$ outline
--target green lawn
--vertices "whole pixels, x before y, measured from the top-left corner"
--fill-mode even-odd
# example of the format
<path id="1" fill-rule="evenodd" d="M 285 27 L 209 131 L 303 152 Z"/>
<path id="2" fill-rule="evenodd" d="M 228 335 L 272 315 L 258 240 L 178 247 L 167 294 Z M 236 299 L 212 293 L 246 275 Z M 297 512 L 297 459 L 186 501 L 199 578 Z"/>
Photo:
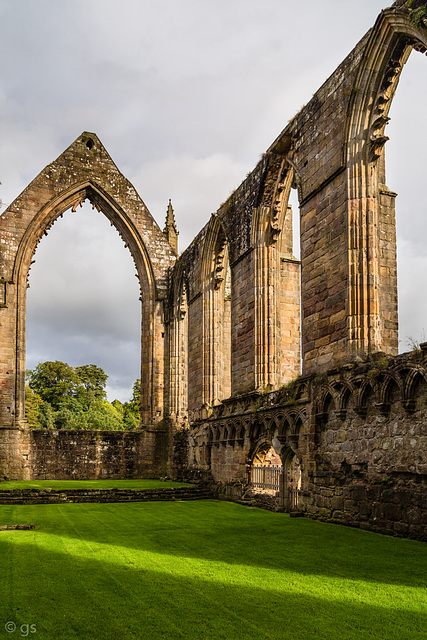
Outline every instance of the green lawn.
<path id="1" fill-rule="evenodd" d="M 427 601 L 426 592 L 427 560 L 425 544 L 307 520 L 218 501 L 193 502 L 0 506 L 0 524 L 36 523 L 35 531 L 0 531 L 0 638 L 34 637 L 38 640 L 218 639 L 236 640 L 273 638 L 279 640 L 425 640 L 427 636 Z M 8 621 L 17 625 L 15 632 L 6 633 L 4 626 Z"/>
<path id="2" fill-rule="evenodd" d="M 70 489 L 110 489 L 114 488 L 125 489 L 151 489 L 177 487 L 188 487 L 192 485 L 170 481 L 163 481 L 155 479 L 137 479 L 133 480 L 70 480 L 52 480 L 30 481 L 8 481 L 0 482 L 0 490 L 25 489 L 44 489 L 49 488 L 57 490 Z"/>

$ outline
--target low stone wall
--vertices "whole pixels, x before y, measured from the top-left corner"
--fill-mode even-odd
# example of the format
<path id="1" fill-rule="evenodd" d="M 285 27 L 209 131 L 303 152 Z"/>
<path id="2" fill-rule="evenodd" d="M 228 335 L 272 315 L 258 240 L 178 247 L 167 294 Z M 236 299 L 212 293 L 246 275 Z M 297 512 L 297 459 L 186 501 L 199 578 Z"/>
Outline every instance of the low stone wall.
<path id="1" fill-rule="evenodd" d="M 307 501 L 306 512 L 309 517 L 324 521 L 345 524 L 375 531 L 383 534 L 403 536 L 427 541 L 427 503 L 425 486 L 417 486 L 410 483 L 406 486 L 401 483 L 394 484 L 390 478 L 381 484 L 363 483 L 345 486 L 334 486 L 333 479 L 329 479 L 323 485 L 313 484 L 311 496 Z"/>
<path id="2" fill-rule="evenodd" d="M 161 501 L 193 500 L 208 499 L 213 497 L 212 491 L 206 487 L 177 487 L 173 488 L 143 489 L 137 490 L 111 489 L 81 489 L 53 490 L 47 489 L 41 490 L 35 489 L 27 490 L 10 490 L 0 491 L 0 504 L 47 504 L 70 503 L 101 503 L 134 502 Z"/>
<path id="3" fill-rule="evenodd" d="M 107 431 L 35 430 L 27 428 L 13 429 L 0 429 L 0 478 L 13 480 L 68 479 L 123 479 L 160 477 L 171 474 L 169 459 L 169 446 L 167 428 L 148 429 L 139 431 Z"/>
<path id="4" fill-rule="evenodd" d="M 159 450 L 167 445 L 161 441 L 163 434 L 154 432 L 150 433 L 139 431 L 132 432 L 110 431 L 33 430 L 29 432 L 30 444 L 30 459 L 31 479 L 123 479 L 155 477 L 167 472 L 161 461 L 166 459 Z M 156 456 L 157 463 L 152 465 Z"/>

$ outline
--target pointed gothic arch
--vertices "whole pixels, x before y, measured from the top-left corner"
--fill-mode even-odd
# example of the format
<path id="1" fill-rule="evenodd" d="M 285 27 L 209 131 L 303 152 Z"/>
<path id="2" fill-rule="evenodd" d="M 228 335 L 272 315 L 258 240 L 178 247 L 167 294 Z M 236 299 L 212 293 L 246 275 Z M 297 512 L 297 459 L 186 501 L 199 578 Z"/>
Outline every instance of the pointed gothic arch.
<path id="1" fill-rule="evenodd" d="M 2 354 L 0 364 L 0 427 L 11 429 L 25 428 L 24 396 L 25 374 L 26 295 L 28 275 L 33 255 L 42 237 L 63 213 L 89 200 L 96 209 L 103 213 L 121 236 L 134 261 L 140 285 L 142 310 L 141 345 L 141 419 L 144 426 L 155 427 L 163 417 L 164 338 L 163 303 L 167 289 L 167 271 L 174 264 L 175 256 L 170 246 L 135 189 L 119 171 L 95 134 L 83 132 L 58 159 L 46 167 L 15 200 L 0 218 L 0 273 L 4 296 L 0 311 L 0 345 Z"/>
<path id="2" fill-rule="evenodd" d="M 264 188 L 269 187 L 268 198 L 254 210 L 251 229 L 251 241 L 254 248 L 255 295 L 254 299 L 256 323 L 260 328 L 255 337 L 255 387 L 261 389 L 267 386 L 275 390 L 300 374 L 300 262 L 293 254 L 293 230 L 292 209 L 289 205 L 289 201 L 292 185 L 299 180 L 292 160 L 292 142 L 287 138 L 286 143 L 285 155 L 274 154 L 270 162 Z"/>
<path id="3" fill-rule="evenodd" d="M 205 341 L 203 375 L 203 399 L 205 404 L 212 406 L 230 396 L 232 391 L 231 374 L 231 334 L 232 280 L 229 255 L 229 242 L 224 228 L 218 216 L 213 216 L 208 224 L 203 250 L 202 267 L 203 313 L 203 336 Z"/>
<path id="4" fill-rule="evenodd" d="M 188 283 L 183 264 L 179 262 L 175 265 L 172 277 L 172 284 L 169 297 L 168 322 L 169 330 L 168 359 L 169 364 L 168 389 L 169 402 L 168 407 L 168 412 L 171 419 L 176 421 L 177 426 L 187 426 L 188 422 L 188 327 L 189 320 L 188 315 Z"/>
<path id="5" fill-rule="evenodd" d="M 349 327 L 350 333 L 349 354 L 382 351 L 397 355 L 398 345 L 397 286 L 395 215 L 395 193 L 386 186 L 385 161 L 385 145 L 388 139 L 384 131 L 389 119 L 388 115 L 403 67 L 414 49 L 424 54 L 427 50 L 427 31 L 425 27 L 417 27 L 411 19 L 411 8 L 395 5 L 382 11 L 369 35 L 352 89 L 344 135 L 346 155 L 349 205 L 348 214 L 349 256 Z"/>

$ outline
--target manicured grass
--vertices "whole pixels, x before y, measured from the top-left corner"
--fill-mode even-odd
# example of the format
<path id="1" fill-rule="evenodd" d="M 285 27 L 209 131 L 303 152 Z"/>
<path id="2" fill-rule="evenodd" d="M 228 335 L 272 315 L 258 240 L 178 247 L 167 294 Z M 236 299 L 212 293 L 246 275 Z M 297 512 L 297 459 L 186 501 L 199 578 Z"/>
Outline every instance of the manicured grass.
<path id="1" fill-rule="evenodd" d="M 0 524 L 35 523 L 35 531 L 0 531 L 0 637 L 21 637 L 21 625 L 37 625 L 33 638 L 48 640 L 162 639 L 287 640 L 423 640 L 427 637 L 426 548 L 425 544 L 312 521 L 216 501 L 193 502 L 0 506 Z M 2 632 L 9 620 L 18 626 L 14 634 Z"/>
<path id="2" fill-rule="evenodd" d="M 151 489 L 177 487 L 189 487 L 189 484 L 169 481 L 163 481 L 156 479 L 133 479 L 131 480 L 56 480 L 26 481 L 8 481 L 0 482 L 0 490 L 25 489 L 44 489 L 49 488 L 57 490 L 68 489 L 110 489 L 114 488 L 125 489 Z"/>

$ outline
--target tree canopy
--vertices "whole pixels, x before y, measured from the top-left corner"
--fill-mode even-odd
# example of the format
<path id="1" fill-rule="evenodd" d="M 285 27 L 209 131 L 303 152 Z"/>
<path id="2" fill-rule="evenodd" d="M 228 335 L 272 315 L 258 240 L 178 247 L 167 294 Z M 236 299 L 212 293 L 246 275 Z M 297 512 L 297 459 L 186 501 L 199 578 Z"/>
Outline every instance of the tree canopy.
<path id="1" fill-rule="evenodd" d="M 108 376 L 101 367 L 91 364 L 74 367 L 60 361 L 39 363 L 33 370 L 27 370 L 27 382 L 25 397 L 27 421 L 31 427 L 38 429 L 82 429 L 105 430 L 131 430 L 138 429 L 140 425 L 140 379 L 133 384 L 133 395 L 129 402 L 121 403 L 118 399 L 108 403 L 105 388 Z"/>
<path id="2" fill-rule="evenodd" d="M 39 395 L 42 399 L 50 404 L 55 409 L 67 398 L 73 397 L 76 393 L 79 382 L 78 376 L 74 368 L 67 364 L 59 361 L 52 362 L 48 361 L 37 365 L 30 375 L 29 382 L 29 387 Z"/>

